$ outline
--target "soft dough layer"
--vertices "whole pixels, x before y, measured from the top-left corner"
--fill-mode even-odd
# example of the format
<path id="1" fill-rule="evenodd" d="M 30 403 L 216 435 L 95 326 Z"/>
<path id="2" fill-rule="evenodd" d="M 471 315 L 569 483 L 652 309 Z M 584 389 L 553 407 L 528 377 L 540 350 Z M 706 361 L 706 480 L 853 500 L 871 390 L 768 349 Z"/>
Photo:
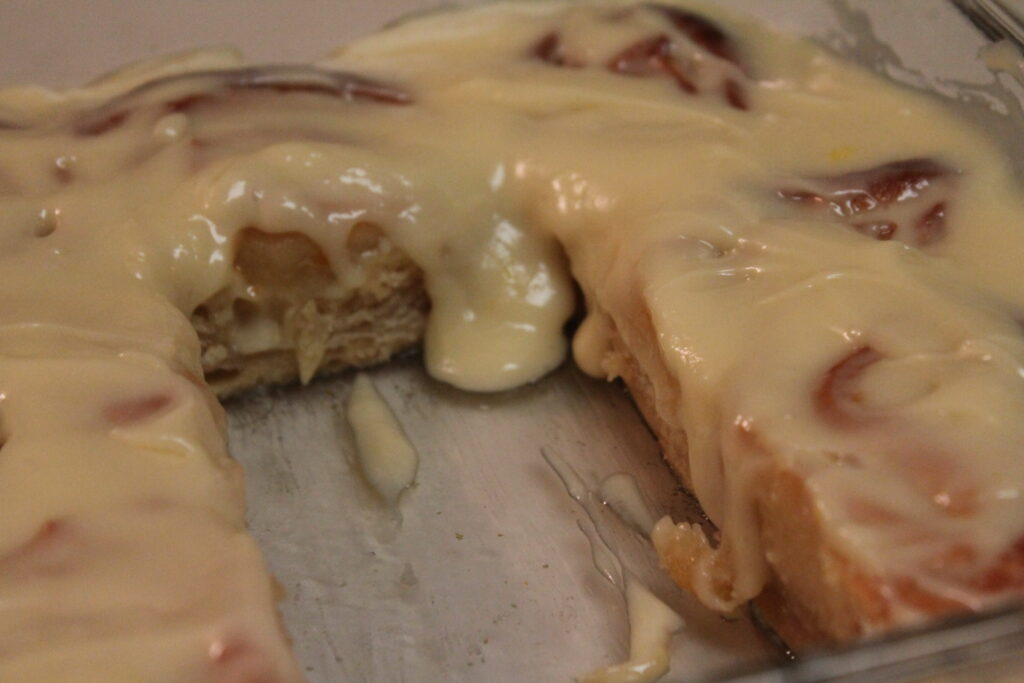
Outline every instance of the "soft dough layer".
<path id="1" fill-rule="evenodd" d="M 419 268 L 400 252 L 371 224 L 362 224 L 349 233 L 348 247 L 365 275 L 359 284 L 346 288 L 333 273 L 321 249 L 301 233 L 264 233 L 254 228 L 242 233 L 235 251 L 235 273 L 230 284 L 192 312 L 191 320 L 200 337 L 204 377 L 216 394 L 223 397 L 260 384 L 310 380 L 315 373 L 350 367 L 367 366 L 382 362 L 422 341 L 429 304 Z"/>
<path id="2" fill-rule="evenodd" d="M 221 52 L 144 65 L 71 93 L 15 90 L 0 95 L 0 388 L 0 599 L 0 658 L 0 678 L 51 680 L 73 670 L 80 679 L 292 680 L 297 677 L 274 613 L 270 580 L 245 533 L 238 473 L 224 451 L 220 410 L 200 375 L 219 393 L 339 367 L 378 362 L 423 338 L 427 367 L 437 377 L 469 390 L 498 390 L 538 378 L 563 360 L 576 282 L 589 314 L 573 341 L 576 360 L 591 373 L 625 379 L 679 474 L 696 493 L 720 536 L 662 519 L 654 542 L 676 580 L 713 608 L 727 610 L 756 598 L 790 640 L 847 639 L 951 611 L 978 609 L 1024 590 L 1024 422 L 1024 297 L 1018 260 L 1024 249 L 1024 204 L 1001 155 L 979 134 L 924 97 L 904 92 L 811 46 L 702 7 L 614 2 L 495 5 L 411 21 L 343 49 L 316 67 L 246 68 Z M 138 524 L 149 517 L 166 544 L 157 548 Z M 165 548 L 179 548 L 218 568 L 205 571 Z"/>

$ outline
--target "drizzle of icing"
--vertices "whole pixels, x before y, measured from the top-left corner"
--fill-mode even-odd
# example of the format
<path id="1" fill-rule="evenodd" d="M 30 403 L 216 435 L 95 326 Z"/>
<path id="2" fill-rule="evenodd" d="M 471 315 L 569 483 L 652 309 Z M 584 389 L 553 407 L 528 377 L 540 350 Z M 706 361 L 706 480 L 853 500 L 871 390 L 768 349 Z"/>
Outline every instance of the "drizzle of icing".
<path id="1" fill-rule="evenodd" d="M 401 494 L 414 483 L 419 461 L 417 452 L 405 434 L 396 416 L 367 375 L 361 373 L 356 375 L 346 406 L 346 416 L 354 434 L 360 466 L 366 480 L 388 505 L 395 506 Z"/>
<path id="2" fill-rule="evenodd" d="M 577 679 L 583 683 L 650 683 L 663 677 L 669 670 L 669 648 L 672 636 L 680 631 L 685 625 L 680 616 L 652 593 L 634 577 L 628 576 L 626 580 L 625 592 L 630 628 L 629 660 L 587 674 Z"/>
<path id="3" fill-rule="evenodd" d="M 651 517 L 631 475 L 612 474 L 602 482 L 600 496 L 587 486 L 583 479 L 565 459 L 553 453 L 545 451 L 541 454 L 561 481 L 566 491 L 579 505 L 590 520 L 589 525 L 580 520 L 578 524 L 590 544 L 595 569 L 620 591 L 626 602 L 630 629 L 629 657 L 627 661 L 591 672 L 578 678 L 582 683 L 653 683 L 669 672 L 669 648 L 672 636 L 685 626 L 681 617 L 656 596 L 624 566 L 620 557 L 608 540 L 609 536 L 600 509 L 602 499 L 620 514 L 627 523 L 635 525 L 639 522 L 644 534 L 654 527 L 653 522 L 646 526 Z M 617 505 L 610 504 L 608 500 L 615 500 Z"/>
<path id="4" fill-rule="evenodd" d="M 660 372 L 649 375 L 668 422 L 686 429 L 692 487 L 722 536 L 714 549 L 700 530 L 659 523 L 654 534 L 692 548 L 710 564 L 693 563 L 704 601 L 724 610 L 757 594 L 769 575 L 755 507 L 758 478 L 770 465 L 794 470 L 807 484 L 833 547 L 881 580 L 912 616 L 937 603 L 979 607 L 1018 591 L 1024 504 L 1024 444 L 1023 232 L 1024 201 L 1000 152 L 978 132 L 926 98 L 897 89 L 811 45 L 777 36 L 711 8 L 700 15 L 629 2 L 496 4 L 407 23 L 351 46 L 312 69 L 252 69 L 221 53 L 133 69 L 68 94 L 21 90 L 1 93 L 0 154 L 0 383 L 5 441 L 0 459 L 0 557 L 14 553 L 49 520 L 66 520 L 88 540 L 67 571 L 40 578 L 0 572 L 0 643 L 19 643 L 15 651 L 0 649 L 0 678 L 46 678 L 64 653 L 89 650 L 82 671 L 106 673 L 119 666 L 202 681 L 210 639 L 229 632 L 267 654 L 268 677 L 298 678 L 280 634 L 262 562 L 243 534 L 241 479 L 224 449 L 221 411 L 200 382 L 199 347 L 186 316 L 232 282 L 239 237 L 248 229 L 301 232 L 317 244 L 330 271 L 347 284 L 366 276 L 348 236 L 374 224 L 422 268 L 432 304 L 424 351 L 431 374 L 465 389 L 496 390 L 536 379 L 563 360 L 567 346 L 562 330 L 576 302 L 566 260 L 592 314 L 575 346 L 586 369 L 611 376 L 620 366 L 611 342 L 618 336 Z M 878 184 L 863 173 L 926 159 L 944 168 Z M 278 351 L 274 328 L 253 329 L 246 352 Z M 672 39 L 611 70 L 626 49 L 663 34 Z M 880 359 L 842 377 L 842 362 L 867 347 Z M 155 594 L 171 615 L 159 627 L 135 606 L 153 604 Z M 855 427 L 822 417 L 823 400 L 847 417 L 870 417 Z M 201 586 L 217 600 L 196 603 L 182 586 Z M 806 201 L 778 195 L 781 187 L 808 193 Z M 648 327 L 657 349 L 632 338 Z"/>

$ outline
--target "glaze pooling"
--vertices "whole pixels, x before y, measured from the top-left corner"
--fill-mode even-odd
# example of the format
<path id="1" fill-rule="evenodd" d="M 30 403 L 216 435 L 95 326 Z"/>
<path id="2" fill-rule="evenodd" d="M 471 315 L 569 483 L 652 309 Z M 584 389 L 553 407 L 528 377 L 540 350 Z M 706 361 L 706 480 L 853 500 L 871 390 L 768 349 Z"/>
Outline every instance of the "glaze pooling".
<path id="1" fill-rule="evenodd" d="M 682 398 L 670 419 L 688 429 L 692 486 L 723 538 L 714 551 L 697 530 L 658 523 L 662 533 L 687 534 L 723 572 L 692 576 L 698 595 L 723 610 L 757 595 L 769 575 L 754 516 L 752 490 L 766 462 L 798 472 L 817 500 L 833 547 L 885 582 L 907 621 L 943 605 L 977 608 L 1020 590 L 1024 426 L 1024 290 L 1021 280 L 1024 202 L 998 149 L 929 99 L 900 90 L 815 48 L 716 12 L 626 3 L 496 5 L 411 21 L 343 49 L 311 70 L 235 68 L 224 52 L 130 70 L 69 94 L 17 91 L 0 94 L 0 278 L 0 409 L 5 440 L 0 456 L 0 569 L 0 642 L 0 678 L 49 679 L 70 668 L 84 676 L 180 675 L 189 680 L 230 680 L 239 670 L 279 681 L 299 678 L 279 630 L 264 565 L 244 532 L 240 478 L 224 449 L 221 411 L 200 381 L 199 344 L 186 316 L 231 282 L 238 236 L 247 229 L 307 234 L 340 279 L 362 277 L 347 237 L 359 224 L 375 224 L 423 270 L 432 304 L 424 352 L 432 374 L 465 389 L 496 390 L 537 379 L 564 359 L 563 325 L 575 306 L 571 273 L 595 313 L 576 348 L 587 370 L 601 371 L 612 333 L 644 314 L 662 345 L 654 351 L 669 371 L 654 392 Z M 225 569 L 200 575 L 174 559 L 172 549 Z M 172 623 L 133 611 L 156 600 Z M 253 351 L 274 350 L 275 336 L 252 335 Z M 195 603 L 197 587 L 217 601 Z M 162 529 L 161 543 L 139 526 Z M 61 572 L 29 571 L 58 562 Z"/>

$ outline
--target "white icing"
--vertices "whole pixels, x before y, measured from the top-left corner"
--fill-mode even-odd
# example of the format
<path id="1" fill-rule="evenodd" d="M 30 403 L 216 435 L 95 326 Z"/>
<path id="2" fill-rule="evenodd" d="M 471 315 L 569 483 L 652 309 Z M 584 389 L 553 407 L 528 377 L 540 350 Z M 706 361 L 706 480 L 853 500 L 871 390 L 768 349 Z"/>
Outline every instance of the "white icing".
<path id="1" fill-rule="evenodd" d="M 584 683 L 653 683 L 669 672 L 669 648 L 672 636 L 681 630 L 685 625 L 681 617 L 654 595 L 633 576 L 626 579 L 625 593 L 630 627 L 630 653 L 627 661 L 582 676 L 578 680 Z"/>
<path id="2" fill-rule="evenodd" d="M 394 413 L 381 396 L 368 376 L 361 373 L 355 377 L 346 407 L 346 417 L 352 428 L 357 448 L 358 459 L 363 475 L 371 486 L 388 505 L 395 506 L 401 493 L 414 484 L 419 462 L 417 451 L 407 437 Z"/>
<path id="3" fill-rule="evenodd" d="M 319 84 L 320 92 L 283 92 L 240 85 L 231 75 L 194 74 L 124 94 L 150 79 L 236 65 L 236 56 L 220 52 L 139 66 L 70 93 L 23 89 L 0 92 L 0 421 L 7 439 L 0 453 L 0 627 L 17 646 L 0 649 L 0 679 L 45 679 L 62 666 L 96 678 L 164 671 L 192 680 L 224 680 L 226 667 L 247 667 L 281 681 L 298 677 L 279 630 L 264 566 L 244 534 L 241 481 L 222 444 L 221 411 L 201 384 L 198 343 L 186 315 L 233 281 L 232 251 L 243 228 L 303 232 L 321 246 L 334 271 L 348 284 L 365 276 L 344 241 L 357 221 L 374 222 L 423 269 L 432 305 L 424 351 L 432 374 L 465 389 L 495 390 L 534 380 L 561 361 L 567 346 L 561 331 L 575 304 L 571 274 L 596 313 L 575 346 L 583 367 L 596 374 L 618 371 L 609 347 L 614 331 L 648 369 L 663 420 L 687 430 L 692 487 L 723 537 L 714 555 L 730 585 L 703 598 L 723 610 L 757 595 L 770 572 L 757 527 L 757 487 L 768 468 L 790 469 L 806 483 L 832 548 L 881 581 L 910 579 L 936 596 L 979 608 L 1020 588 L 988 585 L 989 573 L 1024 536 L 1024 421 L 1023 201 L 1003 155 L 983 136 L 927 98 L 898 89 L 813 47 L 704 8 L 732 39 L 738 64 L 686 38 L 663 11 L 624 3 L 494 5 L 411 21 L 344 49 L 320 65 L 381 80 L 393 102 L 323 89 L 332 77 L 297 71 L 246 75 Z M 929 159 L 944 170 L 929 181 L 901 185 L 905 202 L 864 214 L 849 209 L 850 187 L 826 202 L 833 178 L 908 159 Z M 217 568 L 202 581 L 161 549 L 184 548 Z M 249 353 L 279 345 L 278 329 L 259 327 L 238 334 Z M 913 224 L 944 204 L 944 230 L 920 244 Z M 127 618 L 102 596 L 116 595 L 123 605 L 160 605 L 161 619 Z M 629 59 L 648 34 L 673 38 L 641 59 Z M 891 219 L 901 224 L 894 241 L 879 241 L 866 235 Z M 54 547 L 62 572 L 15 571 L 46 559 Z M 836 369 L 868 353 L 873 361 L 845 374 Z M 951 553 L 971 556 L 965 570 L 944 561 Z M 687 526 L 680 541 L 708 541 Z M 162 546 L 133 522 L 162 532 Z M 103 571 L 104 558 L 117 558 L 118 572 Z M 146 577 L 165 576 L 166 591 Z M 246 647 L 223 644 L 234 633 Z"/>

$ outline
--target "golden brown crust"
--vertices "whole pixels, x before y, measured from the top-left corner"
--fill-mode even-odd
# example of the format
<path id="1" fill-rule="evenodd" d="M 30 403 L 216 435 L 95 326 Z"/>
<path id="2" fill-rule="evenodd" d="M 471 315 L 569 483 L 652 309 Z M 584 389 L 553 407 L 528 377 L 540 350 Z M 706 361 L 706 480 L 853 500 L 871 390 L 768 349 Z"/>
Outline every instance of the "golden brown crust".
<path id="1" fill-rule="evenodd" d="M 773 572 L 768 591 L 757 601 L 763 613 L 776 631 L 793 647 L 800 648 L 823 641 L 848 641 L 863 635 L 866 624 L 877 623 L 883 616 L 877 604 L 859 596 L 851 565 L 828 547 L 822 523 L 811 495 L 802 479 L 791 471 L 775 467 L 770 470 L 757 499 L 761 535 L 767 559 Z"/>
<path id="2" fill-rule="evenodd" d="M 821 643 L 849 641 L 863 635 L 867 624 L 884 624 L 887 614 L 872 583 L 857 575 L 850 564 L 827 547 L 824 530 L 810 493 L 797 475 L 777 467 L 770 467 L 756 503 L 765 550 L 771 573 L 767 586 L 757 602 L 764 619 L 790 646 L 801 649 Z M 672 423 L 655 396 L 654 388 L 659 380 L 651 376 L 668 377 L 668 371 L 658 355 L 648 355 L 645 368 L 630 348 L 639 342 L 647 349 L 657 348 L 652 324 L 636 317 L 631 323 L 641 322 L 625 334 L 616 328 L 604 367 L 623 379 L 640 411 L 658 438 L 664 457 L 685 483 L 689 483 L 689 466 L 685 433 Z M 663 563 L 679 584 L 685 588 L 693 553 L 686 548 L 659 548 Z"/>
<path id="3" fill-rule="evenodd" d="M 782 466 L 776 458 L 767 458 L 755 495 L 757 526 L 769 572 L 767 583 L 755 602 L 765 620 L 791 647 L 802 649 L 823 644 L 848 642 L 872 633 L 905 625 L 912 615 L 937 617 L 970 609 L 969 605 L 929 590 L 921 576 L 879 576 L 847 557 L 834 545 L 815 496 L 801 475 Z M 641 302 L 637 299 L 630 317 L 609 326 L 613 335 L 601 365 L 609 377 L 622 377 L 639 409 L 658 439 L 665 459 L 686 485 L 691 484 L 686 435 L 678 423 L 679 387 L 662 359 L 655 330 Z M 988 568 L 964 567 L 970 556 L 958 557 L 955 547 L 932 568 L 921 568 L 940 577 L 955 578 L 971 589 L 994 593 L 1024 586 L 1024 540 L 1020 541 Z M 692 570 L 701 551 L 699 537 L 689 533 L 663 537 L 658 549 L 664 565 L 682 587 L 692 589 Z M 729 581 L 734 572 L 727 553 L 715 553 L 712 581 Z"/>

